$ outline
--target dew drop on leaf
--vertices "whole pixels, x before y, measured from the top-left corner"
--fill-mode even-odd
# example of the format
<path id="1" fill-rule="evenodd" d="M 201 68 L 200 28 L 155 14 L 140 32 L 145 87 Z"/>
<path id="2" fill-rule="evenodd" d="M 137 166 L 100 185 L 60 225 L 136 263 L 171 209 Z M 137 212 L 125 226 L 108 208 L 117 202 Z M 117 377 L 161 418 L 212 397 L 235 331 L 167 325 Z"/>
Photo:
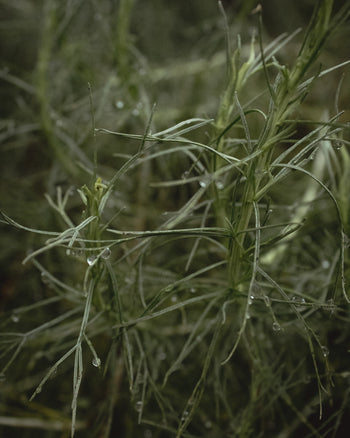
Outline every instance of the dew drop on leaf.
<path id="1" fill-rule="evenodd" d="M 92 361 L 92 365 L 95 367 L 99 367 L 101 366 L 101 362 L 100 358 L 96 357 L 94 357 Z"/>
<path id="2" fill-rule="evenodd" d="M 108 247 L 104 249 L 101 255 L 102 258 L 106 260 L 107 259 L 110 257 L 111 253 L 111 251 L 109 247 Z"/>
<path id="3" fill-rule="evenodd" d="M 91 266 L 95 263 L 96 260 L 96 256 L 92 255 L 88 257 L 87 260 L 88 265 Z"/>
<path id="4" fill-rule="evenodd" d="M 137 412 L 141 412 L 143 404 L 142 401 L 137 401 L 135 407 L 135 408 Z"/>
<path id="5" fill-rule="evenodd" d="M 321 348 L 323 356 L 326 357 L 329 355 L 329 350 L 326 346 L 322 346 Z"/>
<path id="6" fill-rule="evenodd" d="M 279 332 L 281 329 L 281 327 L 279 323 L 275 322 L 274 322 L 272 326 L 272 327 L 275 332 Z"/>
<path id="7" fill-rule="evenodd" d="M 15 323 L 18 323 L 20 318 L 19 317 L 18 315 L 14 314 L 11 316 L 11 320 Z"/>

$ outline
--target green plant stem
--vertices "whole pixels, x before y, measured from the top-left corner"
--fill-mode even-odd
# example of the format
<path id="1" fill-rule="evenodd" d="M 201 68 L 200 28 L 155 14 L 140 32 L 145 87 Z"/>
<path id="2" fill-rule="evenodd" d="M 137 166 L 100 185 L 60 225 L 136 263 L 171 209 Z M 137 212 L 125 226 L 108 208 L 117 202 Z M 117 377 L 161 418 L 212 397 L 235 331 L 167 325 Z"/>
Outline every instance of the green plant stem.
<path id="1" fill-rule="evenodd" d="M 131 13 L 133 6 L 134 0 L 120 0 L 119 3 L 117 23 L 116 30 L 115 45 L 115 49 L 116 59 L 118 70 L 118 74 L 123 82 L 129 83 L 131 74 L 130 67 L 130 33 L 129 33 Z"/>
<path id="2" fill-rule="evenodd" d="M 52 112 L 50 102 L 49 66 L 54 42 L 54 36 L 56 24 L 56 7 L 51 0 L 44 4 L 44 20 L 41 46 L 39 50 L 36 71 L 37 77 L 36 92 L 40 113 L 41 126 L 47 140 L 48 144 L 52 151 L 54 156 L 68 173 L 75 178 L 78 174 L 78 169 L 62 146 L 55 134 L 55 128 L 51 116 Z"/>
<path id="3" fill-rule="evenodd" d="M 233 237 L 229 249 L 228 279 L 230 287 L 234 287 L 241 282 L 242 270 L 246 268 L 243 258 L 245 254 L 245 248 L 246 230 L 249 224 L 253 209 L 253 202 L 259 202 L 256 198 L 262 179 L 263 172 L 269 172 L 274 145 L 286 139 L 288 133 L 283 128 L 285 121 L 301 102 L 307 93 L 307 88 L 299 90 L 299 86 L 303 79 L 305 74 L 317 57 L 321 48 L 330 32 L 330 14 L 332 7 L 332 1 L 325 0 L 315 9 L 313 22 L 313 27 L 309 28 L 302 47 L 293 68 L 289 72 L 285 66 L 281 68 L 280 76 L 276 80 L 276 84 L 274 88 L 269 84 L 269 80 L 265 65 L 261 40 L 260 41 L 263 62 L 266 78 L 271 95 L 272 110 L 265 124 L 264 130 L 256 147 L 260 152 L 256 157 L 252 159 L 247 172 L 242 201 L 237 220 L 233 224 Z"/>

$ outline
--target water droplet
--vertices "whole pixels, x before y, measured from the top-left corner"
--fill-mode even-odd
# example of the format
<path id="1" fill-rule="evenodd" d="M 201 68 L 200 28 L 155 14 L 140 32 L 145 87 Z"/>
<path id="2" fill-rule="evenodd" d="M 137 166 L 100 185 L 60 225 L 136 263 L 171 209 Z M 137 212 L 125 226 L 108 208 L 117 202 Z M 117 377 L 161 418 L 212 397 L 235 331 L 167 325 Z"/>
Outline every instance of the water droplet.
<path id="1" fill-rule="evenodd" d="M 101 362 L 100 358 L 96 357 L 94 357 L 92 361 L 92 365 L 95 367 L 99 367 L 101 366 Z"/>
<path id="2" fill-rule="evenodd" d="M 104 249 L 101 255 L 102 258 L 106 260 L 107 259 L 110 257 L 111 253 L 111 251 L 109 247 L 108 247 Z"/>
<path id="3" fill-rule="evenodd" d="M 272 326 L 272 327 L 275 332 L 279 332 L 281 329 L 281 327 L 279 323 L 278 322 L 274 322 Z"/>
<path id="4" fill-rule="evenodd" d="M 196 289 L 193 287 L 190 288 L 190 293 L 192 293 L 192 294 L 196 293 Z"/>
<path id="5" fill-rule="evenodd" d="M 322 268 L 324 269 L 328 269 L 330 266 L 330 262 L 327 260 L 323 260 L 321 263 Z"/>
<path id="6" fill-rule="evenodd" d="M 206 420 L 208 421 L 205 421 L 204 425 L 206 429 L 211 429 L 212 427 L 212 422 L 210 420 Z"/>
<path id="7" fill-rule="evenodd" d="M 341 149 L 343 145 L 343 142 L 339 140 L 338 140 L 334 142 L 334 147 L 337 151 Z"/>
<path id="8" fill-rule="evenodd" d="M 215 182 L 215 184 L 218 190 L 223 190 L 224 188 L 224 183 L 221 181 L 219 180 Z"/>
<path id="9" fill-rule="evenodd" d="M 182 422 L 184 422 L 187 418 L 189 414 L 189 412 L 187 411 L 185 411 L 182 416 L 181 421 Z"/>
<path id="10" fill-rule="evenodd" d="M 124 107 L 124 102 L 122 100 L 118 100 L 115 104 L 118 109 L 123 109 Z"/>
<path id="11" fill-rule="evenodd" d="M 299 306 L 303 304 L 305 304 L 305 299 L 301 297 L 295 296 L 294 297 L 293 295 L 292 300 L 295 304 Z"/>
<path id="12" fill-rule="evenodd" d="M 335 303 L 334 305 L 334 301 L 331 297 L 331 299 L 327 300 L 328 310 L 332 312 L 333 313 L 335 312 L 336 308 Z"/>
<path id="13" fill-rule="evenodd" d="M 137 412 L 141 412 L 142 411 L 143 403 L 142 401 L 137 401 L 135 407 L 135 408 Z"/>
<path id="14" fill-rule="evenodd" d="M 323 356 L 326 357 L 329 355 L 329 350 L 326 346 L 322 346 L 321 348 Z"/>
<path id="15" fill-rule="evenodd" d="M 132 115 L 137 116 L 140 114 L 140 111 L 136 108 L 132 110 Z"/>
<path id="16" fill-rule="evenodd" d="M 94 265 L 97 259 L 98 258 L 94 255 L 90 255 L 92 256 L 87 257 L 87 262 L 89 266 L 90 266 Z"/>
<path id="17" fill-rule="evenodd" d="M 185 173 L 184 171 L 181 177 L 183 179 L 187 179 L 189 175 L 189 171 L 185 171 Z"/>
<path id="18" fill-rule="evenodd" d="M 251 317 L 250 313 L 248 311 L 246 314 L 246 319 L 250 319 Z"/>
<path id="19" fill-rule="evenodd" d="M 14 323 L 18 323 L 20 319 L 18 315 L 17 314 L 13 314 L 11 317 L 11 319 Z"/>
<path id="20" fill-rule="evenodd" d="M 266 307 L 270 307 L 271 306 L 271 302 L 270 298 L 266 295 L 265 294 L 263 298 L 266 306 Z"/>
<path id="21" fill-rule="evenodd" d="M 41 275 L 41 281 L 45 284 L 49 284 L 50 282 L 50 281 L 46 273 L 42 272 Z"/>
<path id="22" fill-rule="evenodd" d="M 162 352 L 159 352 L 158 356 L 158 360 L 160 361 L 164 361 L 165 360 L 167 356 L 165 352 L 164 351 L 160 351 Z"/>
<path id="23" fill-rule="evenodd" d="M 207 187 L 207 185 L 206 181 L 202 180 L 200 180 L 199 183 L 199 185 L 203 188 Z"/>
<path id="24" fill-rule="evenodd" d="M 175 295 L 171 297 L 171 301 L 175 303 L 176 302 L 178 301 L 178 297 Z"/>

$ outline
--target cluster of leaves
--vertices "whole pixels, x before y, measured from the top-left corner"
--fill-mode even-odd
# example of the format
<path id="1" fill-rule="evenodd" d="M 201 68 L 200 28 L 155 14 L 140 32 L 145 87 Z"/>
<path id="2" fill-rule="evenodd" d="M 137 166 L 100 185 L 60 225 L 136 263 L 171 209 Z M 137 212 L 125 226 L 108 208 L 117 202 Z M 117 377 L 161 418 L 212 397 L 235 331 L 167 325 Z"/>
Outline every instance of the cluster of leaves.
<path id="1" fill-rule="evenodd" d="M 260 28 L 247 45 L 238 38 L 235 51 L 231 49 L 232 37 L 225 9 L 219 1 L 216 20 L 206 21 L 212 35 L 204 44 L 223 43 L 217 35 L 226 33 L 226 48 L 206 59 L 201 56 L 161 68 L 152 66 L 132 42 L 134 1 L 121 0 L 116 8 L 107 1 L 83 7 L 83 1 L 61 3 L 51 0 L 43 3 L 42 35 L 33 85 L 4 70 L 0 76 L 20 90 L 18 106 L 24 122 L 15 127 L 5 119 L 3 140 L 22 169 L 33 152 L 45 155 L 51 167 L 44 171 L 30 163 L 30 197 L 16 209 L 12 199 L 1 214 L 2 228 L 30 238 L 20 277 L 5 282 L 9 302 L 1 326 L 1 423 L 9 437 L 21 426 L 25 437 L 40 429 L 43 436 L 112 436 L 179 437 L 324 436 L 336 436 L 348 409 L 347 370 L 349 250 L 349 184 L 348 127 L 339 108 L 340 85 L 335 87 L 334 113 L 306 109 L 310 91 L 348 63 L 319 68 L 316 61 L 331 35 L 342 27 L 350 12 L 347 4 L 334 13 L 332 0 L 321 0 L 315 8 L 298 53 L 287 66 L 280 59 L 299 34 L 282 35 L 264 45 L 260 6 L 253 17 Z M 99 69 L 92 70 L 82 52 L 99 48 L 97 39 L 80 41 L 80 33 L 93 19 L 111 49 L 99 55 Z M 182 113 L 174 106 L 169 81 L 187 107 Z M 19 269 L 17 257 L 24 251 L 22 242 L 14 253 L 11 269 Z M 34 192 L 44 186 L 47 209 Z M 194 110 L 186 95 L 190 91 L 191 99 L 199 102 Z M 166 95 L 167 111 L 159 108 Z M 183 120 L 168 127 L 177 115 Z M 159 100 L 153 95 L 158 86 Z M 301 119 L 308 110 L 312 116 Z"/>

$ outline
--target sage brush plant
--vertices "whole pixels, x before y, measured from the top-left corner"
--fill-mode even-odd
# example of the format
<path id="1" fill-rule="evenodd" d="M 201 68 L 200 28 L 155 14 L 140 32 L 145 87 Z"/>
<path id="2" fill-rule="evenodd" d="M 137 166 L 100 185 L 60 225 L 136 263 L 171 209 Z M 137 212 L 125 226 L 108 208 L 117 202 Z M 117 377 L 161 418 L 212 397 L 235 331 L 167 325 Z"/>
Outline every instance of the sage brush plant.
<path id="1" fill-rule="evenodd" d="M 10 211 L 1 211 L 2 229 L 33 237 L 23 261 L 27 273 L 39 272 L 42 292 L 32 299 L 34 281 L 28 283 L 25 299 L 2 315 L 0 423 L 9 437 L 20 426 L 24 436 L 30 436 L 32 429 L 42 429 L 42 436 L 64 436 L 227 437 L 290 436 L 335 437 L 343 433 L 342 422 L 349 412 L 348 365 L 349 315 L 349 190 L 350 184 L 349 127 L 339 106 L 342 83 L 334 91 L 334 103 L 315 119 L 304 118 L 304 105 L 323 80 L 348 65 L 348 61 L 328 67 L 317 64 L 322 51 L 349 17 L 350 8 L 347 2 L 334 13 L 332 0 L 318 1 L 296 56 L 285 63 L 279 58 L 300 35 L 299 31 L 265 42 L 262 7 L 253 10 L 258 29 L 248 45 L 232 38 L 229 21 L 221 1 L 217 10 L 222 34 L 226 34 L 226 50 L 220 51 L 226 66 L 225 86 L 212 117 L 193 115 L 166 127 L 162 112 L 145 85 L 164 73 L 152 69 L 130 40 L 134 1 L 120 0 L 117 10 L 117 31 L 105 28 L 113 43 L 116 70 L 99 90 L 88 80 L 83 101 L 86 129 L 75 136 L 61 126 L 65 108 L 79 106 L 79 102 L 66 102 L 59 117 L 52 105 L 50 86 L 53 49 L 80 10 L 81 3 L 67 2 L 66 10 L 53 0 L 44 4 L 43 42 L 39 50 L 35 84 L 29 87 L 6 71 L 1 78 L 34 94 L 38 120 L 33 131 L 39 130 L 58 166 L 49 175 L 56 182 L 45 195 L 50 226 L 37 227 Z M 116 98 L 114 111 L 126 129 L 120 130 L 105 124 L 103 112 L 109 95 L 124 95 Z M 175 67 L 169 76 L 198 74 L 196 62 L 189 60 L 185 72 Z M 221 76 L 225 65 L 220 61 Z M 135 64 L 142 70 L 135 74 Z"/>

